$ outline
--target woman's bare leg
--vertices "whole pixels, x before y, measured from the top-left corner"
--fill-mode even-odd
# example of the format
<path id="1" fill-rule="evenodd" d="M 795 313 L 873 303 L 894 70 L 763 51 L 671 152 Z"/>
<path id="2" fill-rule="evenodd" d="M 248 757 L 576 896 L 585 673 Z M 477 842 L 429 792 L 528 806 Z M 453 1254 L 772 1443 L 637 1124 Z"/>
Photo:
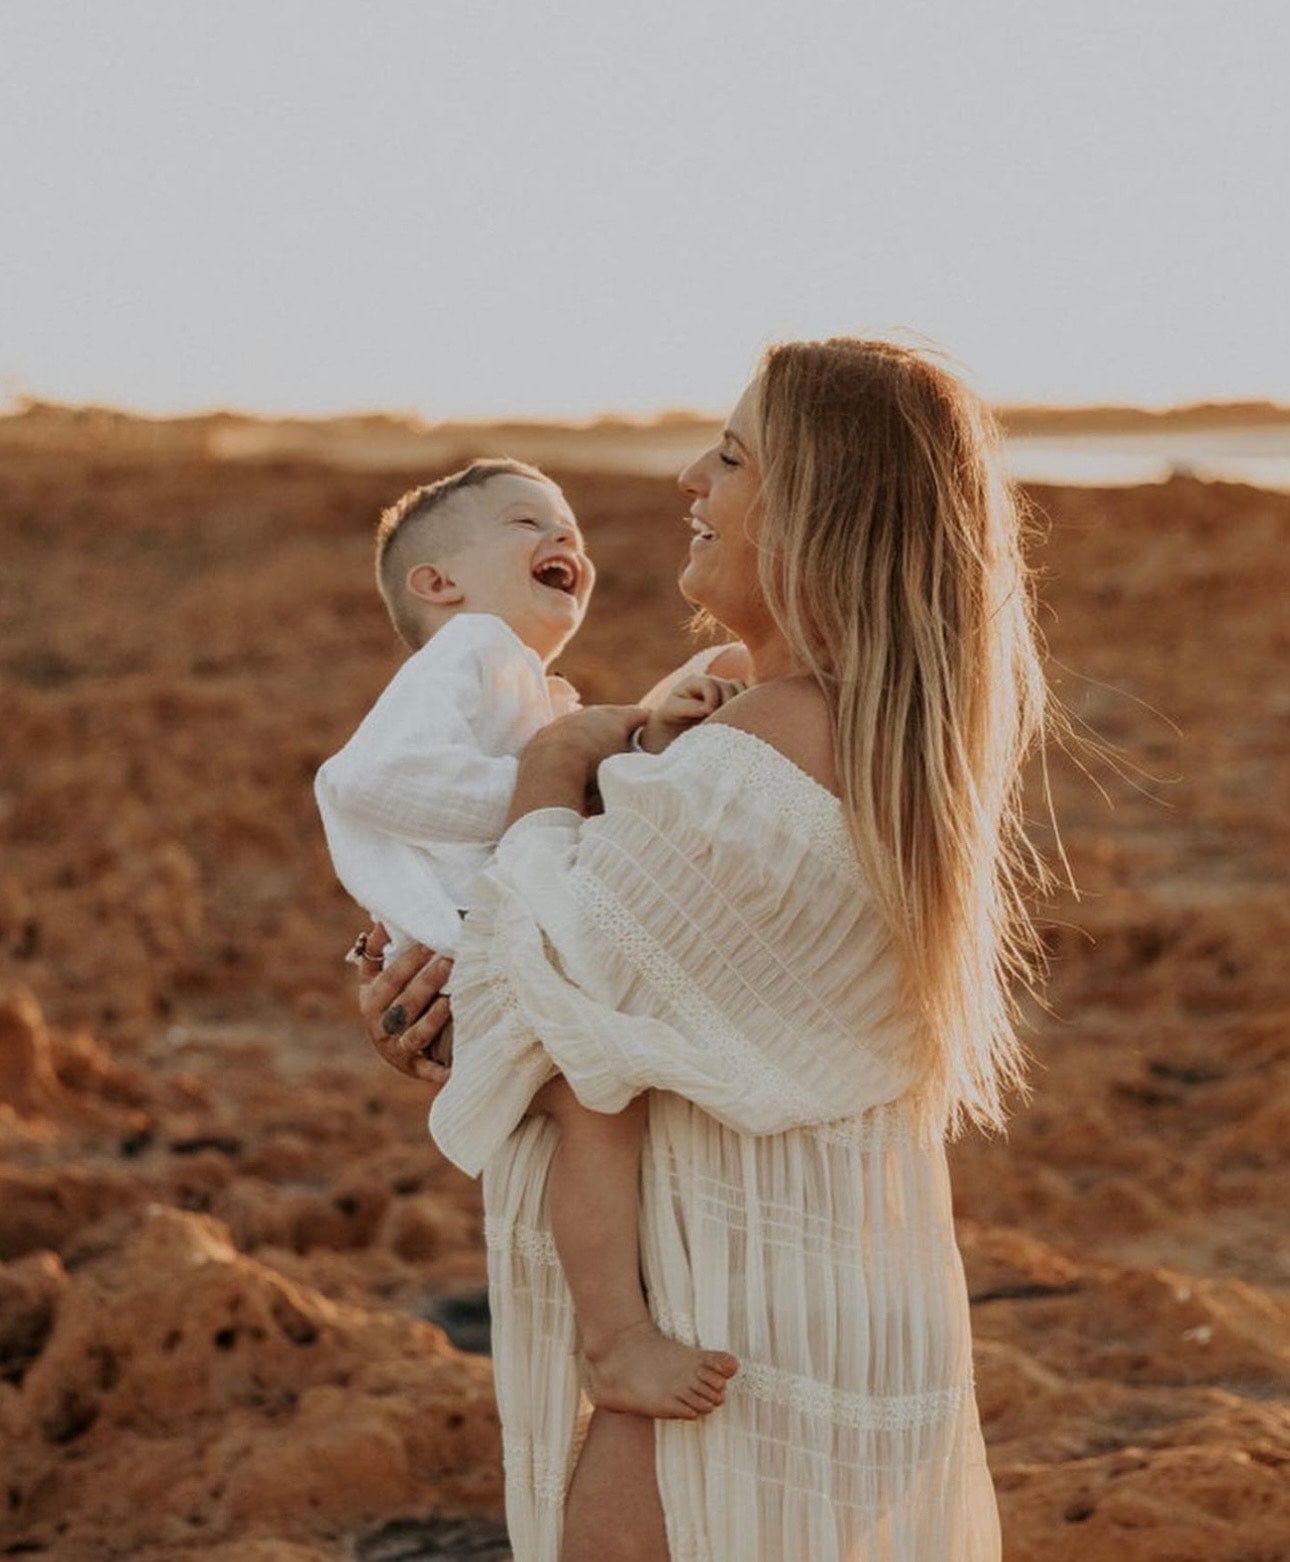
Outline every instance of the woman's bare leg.
<path id="1" fill-rule="evenodd" d="M 593 1413 L 566 1499 L 561 1562 L 670 1562 L 663 1513 L 655 1475 L 654 1428 L 649 1418 L 597 1408 Z"/>
<path id="2" fill-rule="evenodd" d="M 548 1201 L 553 1235 L 573 1300 L 586 1372 L 585 1390 L 595 1406 L 638 1415 L 695 1419 L 718 1407 L 738 1361 L 728 1353 L 689 1346 L 664 1336 L 650 1318 L 640 1278 L 638 1215 L 640 1155 L 648 1113 L 648 1097 L 639 1095 L 621 1114 L 603 1114 L 584 1109 L 562 1078 L 545 1087 L 535 1104 L 555 1119 L 561 1131 L 548 1182 Z"/>

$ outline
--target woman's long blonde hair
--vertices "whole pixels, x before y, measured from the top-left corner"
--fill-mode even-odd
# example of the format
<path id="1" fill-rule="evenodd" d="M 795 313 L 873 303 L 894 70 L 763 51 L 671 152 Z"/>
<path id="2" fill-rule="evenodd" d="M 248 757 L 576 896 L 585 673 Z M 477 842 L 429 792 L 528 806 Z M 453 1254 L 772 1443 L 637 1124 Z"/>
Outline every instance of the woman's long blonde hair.
<path id="1" fill-rule="evenodd" d="M 759 457 L 762 470 L 762 586 L 769 608 L 794 653 L 826 693 L 832 711 L 839 787 L 862 870 L 890 926 L 926 1051 L 920 1102 L 928 1125 L 955 1136 L 967 1121 L 1001 1129 L 1009 1090 L 1025 1091 L 1026 1054 L 1017 1036 L 1014 984 L 1035 985 L 1044 961 L 1026 906 L 1031 892 L 1049 888 L 1051 875 L 1025 836 L 1020 801 L 1020 762 L 1044 731 L 1047 699 L 1018 503 L 999 471 L 997 431 L 982 401 L 926 353 L 889 342 L 842 338 L 774 346 L 764 355 L 759 378 Z"/>

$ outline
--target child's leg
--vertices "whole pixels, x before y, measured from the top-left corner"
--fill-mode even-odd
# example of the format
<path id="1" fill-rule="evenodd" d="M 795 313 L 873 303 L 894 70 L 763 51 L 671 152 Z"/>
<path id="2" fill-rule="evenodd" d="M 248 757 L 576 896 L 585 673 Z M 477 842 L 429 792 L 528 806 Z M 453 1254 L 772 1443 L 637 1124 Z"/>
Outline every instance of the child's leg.
<path id="1" fill-rule="evenodd" d="M 648 1096 L 639 1096 L 619 1115 L 600 1114 L 583 1108 L 562 1078 L 543 1090 L 541 1105 L 560 1125 L 560 1141 L 551 1166 L 547 1193 L 553 1234 L 574 1302 L 587 1371 L 589 1397 L 605 1408 L 659 1417 L 693 1418 L 708 1413 L 722 1402 L 726 1382 L 738 1365 L 729 1353 L 688 1346 L 663 1336 L 651 1321 L 641 1284 L 637 1219 L 641 1146 L 648 1113 Z"/>

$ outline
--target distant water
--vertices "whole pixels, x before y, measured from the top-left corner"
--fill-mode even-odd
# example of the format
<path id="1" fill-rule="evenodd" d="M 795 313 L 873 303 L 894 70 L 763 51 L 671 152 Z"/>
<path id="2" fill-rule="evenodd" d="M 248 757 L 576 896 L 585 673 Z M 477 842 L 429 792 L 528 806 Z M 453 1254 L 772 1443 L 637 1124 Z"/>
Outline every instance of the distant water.
<path id="1" fill-rule="evenodd" d="M 1290 424 L 1120 434 L 1016 435 L 1006 442 L 1009 470 L 1017 479 L 1058 484 L 1113 486 L 1160 482 L 1175 472 L 1290 491 Z M 550 435 L 550 449 L 530 435 L 531 450 L 522 440 L 510 436 L 507 450 L 528 460 L 607 471 L 629 471 L 667 477 L 677 475 L 716 434 L 714 428 L 645 429 L 617 435 L 600 431 L 585 437 L 562 430 Z"/>
<path id="2" fill-rule="evenodd" d="M 508 455 L 556 469 L 637 473 L 674 478 L 718 435 L 720 424 L 693 423 L 613 427 L 551 424 L 454 426 L 422 429 L 362 425 L 351 428 L 320 422 L 251 421 L 213 429 L 205 435 L 210 454 L 226 458 L 261 458 L 292 455 L 362 468 L 408 466 L 449 468 L 477 456 Z M 1143 432 L 1016 435 L 1007 441 L 1006 453 L 1012 475 L 1022 480 L 1083 485 L 1132 485 L 1162 481 L 1175 472 L 1290 490 L 1290 424 L 1266 423 L 1224 428 Z"/>
<path id="3" fill-rule="evenodd" d="M 1007 457 L 1012 476 L 1022 480 L 1083 485 L 1130 485 L 1160 481 L 1177 472 L 1207 479 L 1221 479 L 1290 490 L 1290 427 L 1269 425 L 1257 427 L 1129 434 L 1086 434 L 1059 436 L 1015 436 L 1007 441 Z"/>

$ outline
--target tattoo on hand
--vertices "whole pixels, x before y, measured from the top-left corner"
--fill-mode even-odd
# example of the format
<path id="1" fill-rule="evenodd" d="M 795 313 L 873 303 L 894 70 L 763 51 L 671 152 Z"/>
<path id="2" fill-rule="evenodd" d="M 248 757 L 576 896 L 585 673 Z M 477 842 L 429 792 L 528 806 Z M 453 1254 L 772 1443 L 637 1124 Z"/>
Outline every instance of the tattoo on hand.
<path id="1" fill-rule="evenodd" d="M 406 1010 L 402 1004 L 395 1004 L 382 1015 L 381 1025 L 383 1032 L 388 1036 L 393 1037 L 402 1033 L 408 1027 L 408 1018 Z"/>

